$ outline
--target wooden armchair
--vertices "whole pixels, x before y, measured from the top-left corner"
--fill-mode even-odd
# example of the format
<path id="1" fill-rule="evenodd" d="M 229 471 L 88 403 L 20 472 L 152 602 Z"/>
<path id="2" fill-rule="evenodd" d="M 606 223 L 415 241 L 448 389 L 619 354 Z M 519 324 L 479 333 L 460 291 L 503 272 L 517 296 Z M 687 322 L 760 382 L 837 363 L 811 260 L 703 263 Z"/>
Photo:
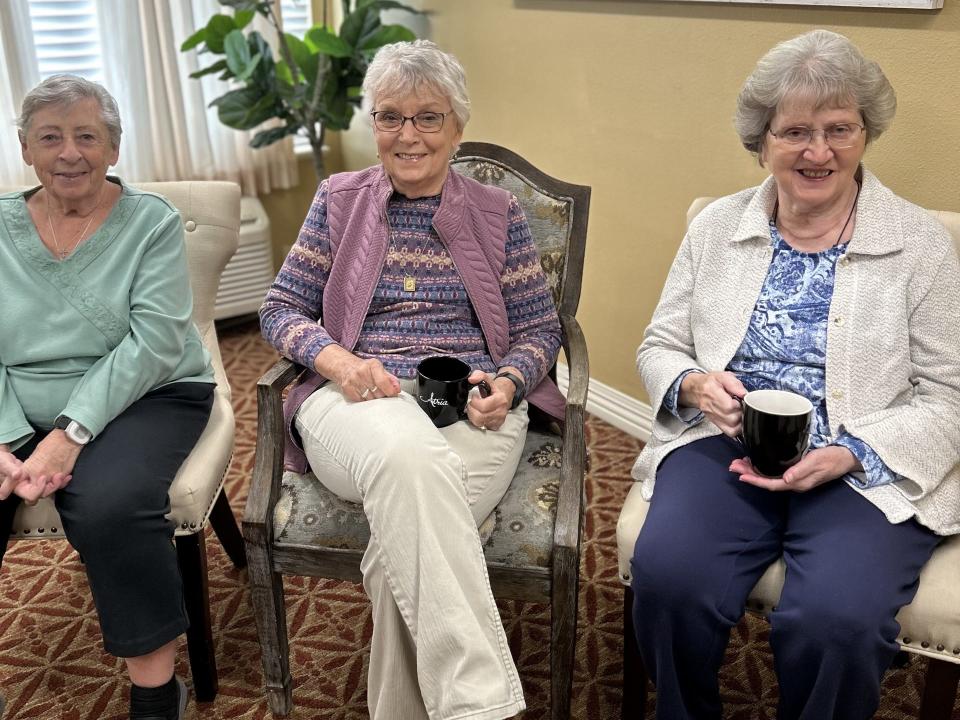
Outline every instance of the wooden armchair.
<path id="1" fill-rule="evenodd" d="M 138 188 L 163 195 L 179 210 L 184 223 L 188 264 L 194 301 L 193 318 L 211 358 L 217 382 L 210 419 L 195 447 L 181 467 L 170 488 L 171 520 L 176 524 L 175 541 L 184 588 L 184 599 L 190 623 L 186 639 L 197 701 L 212 701 L 218 692 L 218 678 L 209 607 L 204 531 L 209 520 L 235 566 L 239 568 L 246 564 L 241 536 L 223 488 L 223 481 L 232 456 L 235 428 L 230 389 L 224 370 L 214 324 L 214 305 L 222 271 L 238 247 L 240 221 L 240 192 L 237 184 L 224 182 L 183 182 L 141 183 Z M 14 519 L 10 540 L 37 540 L 66 538 L 52 496 L 32 506 L 20 505 Z"/>
<path id="2" fill-rule="evenodd" d="M 921 573 L 919 588 L 913 602 L 903 608 L 896 617 L 902 628 L 898 640 L 903 651 L 929 658 L 920 710 L 919 720 L 951 720 L 960 674 L 960 538 L 955 535 L 941 543 Z M 630 489 L 617 525 L 619 577 L 624 586 L 624 673 L 622 715 L 623 720 L 643 717 L 646 700 L 646 674 L 635 639 L 632 614 L 633 599 L 630 563 L 636 541 L 650 505 L 643 500 L 638 482 Z M 747 606 L 749 611 L 765 615 L 777 604 L 785 577 L 785 562 L 781 559 L 769 567 L 749 596 Z M 951 233 L 960 251 L 960 212 L 930 211 Z M 687 225 L 702 210 L 716 198 L 701 197 L 694 200 L 687 213 Z"/>
<path id="3" fill-rule="evenodd" d="M 552 604 L 552 717 L 557 720 L 569 718 L 576 632 L 580 543 L 583 514 L 583 482 L 586 461 L 583 428 L 588 376 L 586 345 L 575 315 L 579 299 L 591 188 L 567 183 L 549 177 L 509 150 L 487 143 L 464 143 L 450 165 L 454 170 L 479 181 L 510 190 L 524 207 L 563 326 L 563 344 L 570 372 L 563 437 L 531 426 L 518 470 L 502 502 L 479 527 L 494 595 Z M 283 473 L 282 391 L 302 369 L 283 359 L 258 381 L 259 420 L 255 465 L 243 524 L 252 593 L 270 708 L 276 715 L 287 715 L 292 709 L 292 690 L 282 578 L 284 574 L 317 576 L 361 582 L 360 561 L 370 536 L 361 506 L 338 499 L 311 474 Z"/>

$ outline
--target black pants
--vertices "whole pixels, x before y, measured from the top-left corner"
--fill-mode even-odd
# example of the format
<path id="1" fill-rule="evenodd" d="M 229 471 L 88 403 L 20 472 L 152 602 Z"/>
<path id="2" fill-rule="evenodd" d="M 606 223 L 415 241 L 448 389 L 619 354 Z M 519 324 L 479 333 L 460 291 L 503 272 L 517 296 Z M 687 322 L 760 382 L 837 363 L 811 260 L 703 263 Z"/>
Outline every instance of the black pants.
<path id="1" fill-rule="evenodd" d="M 149 392 L 108 424 L 102 433 L 82 450 L 75 465 L 71 482 L 55 494 L 55 501 L 68 541 L 83 557 L 107 652 L 119 657 L 134 657 L 152 652 L 182 634 L 188 626 L 175 548 L 172 543 L 174 526 L 165 516 L 170 510 L 168 491 L 175 475 L 205 428 L 212 406 L 214 385 L 207 383 L 175 383 Z M 20 497 L 13 496 L 0 502 L 0 561 L 5 550 Z M 42 437 L 40 433 L 14 454 L 25 461 Z"/>

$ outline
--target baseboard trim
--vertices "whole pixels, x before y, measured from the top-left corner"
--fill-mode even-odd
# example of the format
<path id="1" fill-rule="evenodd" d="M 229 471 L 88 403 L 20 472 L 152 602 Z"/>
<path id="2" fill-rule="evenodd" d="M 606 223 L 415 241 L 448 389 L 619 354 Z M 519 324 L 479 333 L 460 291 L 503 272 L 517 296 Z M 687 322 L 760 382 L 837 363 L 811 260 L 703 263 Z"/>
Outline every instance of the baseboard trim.
<path id="1" fill-rule="evenodd" d="M 653 419 L 652 409 L 648 404 L 638 400 L 610 386 L 591 378 L 589 382 L 589 388 L 586 411 L 628 434 L 645 442 L 649 440 Z M 558 387 L 565 395 L 568 383 L 568 369 L 564 363 L 558 363 L 557 368 Z"/>

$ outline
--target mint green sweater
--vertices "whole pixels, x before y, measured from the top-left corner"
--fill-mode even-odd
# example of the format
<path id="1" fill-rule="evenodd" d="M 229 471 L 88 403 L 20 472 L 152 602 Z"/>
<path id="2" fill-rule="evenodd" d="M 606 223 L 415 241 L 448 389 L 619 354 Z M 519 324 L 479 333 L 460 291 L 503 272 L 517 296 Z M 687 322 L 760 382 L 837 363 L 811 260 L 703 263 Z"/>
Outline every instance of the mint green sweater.
<path id="1" fill-rule="evenodd" d="M 49 430 L 57 416 L 64 413 L 98 435 L 110 421 L 150 390 L 175 381 L 214 382 L 210 361 L 191 318 L 192 302 L 181 220 L 176 210 L 162 197 L 123 185 L 121 198 L 101 227 L 64 261 L 58 262 L 43 245 L 26 207 L 26 199 L 38 189 L 0 195 L 0 442 L 16 449 L 34 435 L 34 429 Z"/>

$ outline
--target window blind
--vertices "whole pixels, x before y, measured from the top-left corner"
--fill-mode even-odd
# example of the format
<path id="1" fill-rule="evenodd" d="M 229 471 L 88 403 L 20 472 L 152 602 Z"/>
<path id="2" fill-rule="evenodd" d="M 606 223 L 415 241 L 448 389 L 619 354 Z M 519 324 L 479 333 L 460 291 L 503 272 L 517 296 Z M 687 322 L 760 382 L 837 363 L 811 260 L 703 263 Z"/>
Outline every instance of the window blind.
<path id="1" fill-rule="evenodd" d="M 102 59 L 96 11 L 93 0 L 29 0 L 30 16 L 40 78 L 44 79 L 56 73 L 71 73 L 102 83 Z"/>

